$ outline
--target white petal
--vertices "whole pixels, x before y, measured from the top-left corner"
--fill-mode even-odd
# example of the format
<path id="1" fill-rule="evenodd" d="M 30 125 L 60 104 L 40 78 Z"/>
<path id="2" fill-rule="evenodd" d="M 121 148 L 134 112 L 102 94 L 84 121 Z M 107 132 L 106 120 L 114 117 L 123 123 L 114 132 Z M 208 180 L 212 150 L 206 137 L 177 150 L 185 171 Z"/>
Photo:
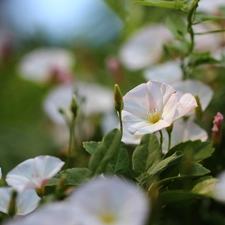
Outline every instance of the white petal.
<path id="1" fill-rule="evenodd" d="M 187 80 L 174 83 L 173 86 L 175 89 L 184 93 L 190 93 L 193 95 L 198 95 L 201 103 L 202 109 L 205 110 L 212 98 L 213 94 L 213 92 L 211 88 L 207 85 L 198 80 L 189 79 Z"/>
<path id="2" fill-rule="evenodd" d="M 149 205 L 146 196 L 133 184 L 127 181 L 123 181 L 118 178 L 106 177 L 104 179 L 100 178 L 91 181 L 82 186 L 76 190 L 69 200 L 75 205 L 82 220 L 80 224 L 87 225 L 102 225 L 107 224 L 101 220 L 102 215 L 107 214 L 113 216 L 115 220 L 110 224 L 115 225 L 143 225 L 146 219 L 147 215 L 149 211 Z"/>
<path id="3" fill-rule="evenodd" d="M 148 68 L 144 71 L 144 76 L 147 81 L 150 80 L 154 80 L 167 83 L 168 84 L 173 84 L 173 83 L 182 79 L 182 71 L 181 71 L 179 63 L 175 61 L 170 61 L 165 63 L 154 65 Z"/>
<path id="4" fill-rule="evenodd" d="M 214 197 L 219 201 L 223 203 L 225 203 L 225 171 L 223 171 L 218 177 L 218 182 L 215 187 L 214 192 Z"/>
<path id="5" fill-rule="evenodd" d="M 55 157 L 49 156 L 39 156 L 32 159 L 29 159 L 16 166 L 16 167 L 7 174 L 6 178 L 6 182 L 11 186 L 15 188 L 16 190 L 21 191 L 25 190 L 29 188 L 40 188 L 52 177 L 61 169 L 64 164 L 61 160 Z"/>
<path id="6" fill-rule="evenodd" d="M 8 213 L 8 207 L 11 197 L 11 196 L 13 189 L 10 187 L 1 187 L 0 190 L 0 211 L 6 213 Z"/>

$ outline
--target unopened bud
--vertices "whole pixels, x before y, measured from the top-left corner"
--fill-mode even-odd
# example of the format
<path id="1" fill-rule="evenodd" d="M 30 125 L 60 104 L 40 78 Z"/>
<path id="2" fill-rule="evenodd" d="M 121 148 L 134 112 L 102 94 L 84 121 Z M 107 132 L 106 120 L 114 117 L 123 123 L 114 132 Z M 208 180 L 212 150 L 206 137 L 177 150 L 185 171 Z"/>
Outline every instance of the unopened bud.
<path id="1" fill-rule="evenodd" d="M 116 84 L 115 83 L 114 90 L 114 103 L 115 109 L 119 112 L 121 112 L 123 110 L 124 106 L 123 99 L 119 86 Z"/>
<path id="2" fill-rule="evenodd" d="M 9 202 L 8 209 L 8 213 L 12 218 L 16 213 L 16 203 L 17 193 L 14 189 L 13 191 Z"/>
<path id="3" fill-rule="evenodd" d="M 70 110 L 72 111 L 74 118 L 78 117 L 77 116 L 78 110 L 78 106 L 77 101 L 75 95 L 73 95 L 71 102 Z"/>
<path id="4" fill-rule="evenodd" d="M 223 116 L 222 114 L 218 112 L 216 116 L 214 117 L 212 131 L 212 139 L 215 146 L 219 146 L 221 142 L 222 138 L 222 130 Z"/>
<path id="5" fill-rule="evenodd" d="M 195 109 L 195 114 L 197 119 L 200 120 L 202 119 L 203 113 L 203 112 L 200 100 L 198 95 L 193 96 L 195 97 L 197 104 L 198 105 Z"/>

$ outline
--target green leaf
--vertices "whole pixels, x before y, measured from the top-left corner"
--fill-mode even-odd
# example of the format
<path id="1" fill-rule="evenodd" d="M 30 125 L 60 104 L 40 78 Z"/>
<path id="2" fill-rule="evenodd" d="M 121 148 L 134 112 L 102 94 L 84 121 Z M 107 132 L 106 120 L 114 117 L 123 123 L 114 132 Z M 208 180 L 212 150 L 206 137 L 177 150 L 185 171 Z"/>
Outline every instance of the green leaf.
<path id="1" fill-rule="evenodd" d="M 162 176 L 166 178 L 160 180 L 157 184 L 160 186 L 164 184 L 165 183 L 169 182 L 176 179 L 181 179 L 187 177 L 193 177 L 202 176 L 211 172 L 200 164 L 196 163 L 191 163 L 191 165 L 190 165 L 192 170 L 191 174 L 187 174 L 183 172 L 180 164 L 176 165 L 173 166 L 169 168 L 163 172 Z"/>
<path id="2" fill-rule="evenodd" d="M 180 151 L 175 152 L 173 155 L 172 155 L 166 158 L 155 165 L 154 163 L 148 170 L 148 174 L 150 175 L 154 175 L 157 174 L 161 172 L 167 168 L 171 166 L 180 162 L 180 159 L 183 155 L 184 154 Z"/>
<path id="3" fill-rule="evenodd" d="M 216 21 L 225 20 L 225 17 L 222 17 L 210 15 L 199 13 L 198 12 L 195 16 L 195 20 L 197 20 L 193 23 L 194 25 L 207 21 Z"/>
<path id="4" fill-rule="evenodd" d="M 93 155 L 95 150 L 100 143 L 100 142 L 91 141 L 89 142 L 83 142 L 83 146 L 87 152 L 91 154 L 92 155 Z"/>
<path id="5" fill-rule="evenodd" d="M 215 184 L 219 181 L 215 178 L 209 177 L 203 177 L 205 178 L 201 178 L 197 180 L 195 185 L 192 190 L 192 192 L 198 194 L 203 195 L 207 197 L 213 197 L 213 193 L 215 186 Z"/>
<path id="6" fill-rule="evenodd" d="M 117 130 L 119 129 L 114 129 L 104 137 L 102 142 L 98 143 L 97 147 L 94 151 L 89 163 L 90 174 L 89 175 L 91 176 L 98 175 L 104 172 L 108 164 L 113 162 L 118 154 L 119 149 L 121 145 L 121 131 Z"/>
<path id="7" fill-rule="evenodd" d="M 168 157 L 178 151 L 183 152 L 184 156 L 189 160 L 195 162 L 199 162 L 205 159 L 210 157 L 214 151 L 214 149 L 212 145 L 212 142 L 206 141 L 208 142 L 203 142 L 199 140 L 195 140 L 197 141 L 189 141 L 182 143 L 179 144 L 175 146 L 167 153 L 165 157 Z"/>
<path id="8" fill-rule="evenodd" d="M 190 200 L 195 198 L 199 198 L 199 195 L 190 191 L 182 190 L 173 190 L 169 191 L 166 191 L 161 194 L 161 201 L 165 204 L 167 203 L 171 203 L 183 201 Z"/>
<path id="9" fill-rule="evenodd" d="M 133 167 L 134 172 L 138 174 L 136 175 L 140 175 L 141 173 L 145 173 L 149 168 L 150 167 L 157 164 L 160 161 L 161 157 L 161 151 L 159 143 L 157 137 L 153 134 L 146 134 L 142 137 L 140 145 L 135 148 L 137 149 L 135 149 L 132 157 Z"/>
<path id="10" fill-rule="evenodd" d="M 109 172 L 115 174 L 122 174 L 126 172 L 129 166 L 129 157 L 126 149 L 123 143 L 121 143 L 121 145 L 118 151 L 118 154 L 113 162 L 108 165 L 107 172 Z"/>
<path id="11" fill-rule="evenodd" d="M 185 35 L 187 32 L 187 27 L 186 29 L 187 25 L 184 22 L 183 17 L 181 17 L 177 15 L 171 15 L 168 17 L 167 18 L 165 22 L 166 27 L 171 31 L 173 35 L 176 39 L 183 40 L 185 39 Z"/>
<path id="12" fill-rule="evenodd" d="M 77 185 L 79 184 L 87 178 L 88 172 L 89 170 L 86 168 L 71 168 L 73 169 L 69 169 L 62 171 L 58 174 L 49 180 L 47 186 L 54 186 L 58 184 L 60 180 L 63 176 L 64 175 L 66 175 L 65 185 Z"/>
<path id="13" fill-rule="evenodd" d="M 187 7 L 185 3 L 187 2 L 185 0 L 183 1 L 171 1 L 155 0 L 145 0 L 143 1 L 137 1 L 133 2 L 133 4 L 137 4 L 142 5 L 155 7 L 166 8 L 179 10 L 185 12 L 187 12 Z"/>

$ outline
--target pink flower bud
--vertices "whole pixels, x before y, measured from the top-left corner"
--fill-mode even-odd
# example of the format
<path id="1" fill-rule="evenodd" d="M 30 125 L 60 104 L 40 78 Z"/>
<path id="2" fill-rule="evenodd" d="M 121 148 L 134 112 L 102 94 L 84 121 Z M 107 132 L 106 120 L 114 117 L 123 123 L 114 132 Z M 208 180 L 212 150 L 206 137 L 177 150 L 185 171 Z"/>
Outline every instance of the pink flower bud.
<path id="1" fill-rule="evenodd" d="M 222 114 L 218 112 L 214 118 L 213 122 L 212 133 L 212 138 L 214 145 L 218 146 L 220 144 L 222 137 L 222 130 L 223 116 Z"/>

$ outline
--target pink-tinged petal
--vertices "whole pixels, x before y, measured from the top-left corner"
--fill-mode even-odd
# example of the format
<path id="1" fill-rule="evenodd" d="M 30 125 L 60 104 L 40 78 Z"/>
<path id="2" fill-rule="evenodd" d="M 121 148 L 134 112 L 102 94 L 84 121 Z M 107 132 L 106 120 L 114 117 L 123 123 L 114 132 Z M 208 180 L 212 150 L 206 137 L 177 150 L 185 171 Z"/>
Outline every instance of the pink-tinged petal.
<path id="1" fill-rule="evenodd" d="M 188 113 L 192 110 L 196 108 L 197 107 L 197 103 L 194 97 L 192 97 L 194 96 L 188 93 L 184 94 L 183 94 L 179 92 L 177 93 L 178 97 L 177 110 L 176 114 L 175 119 L 177 119 L 183 116 Z"/>
<path id="2" fill-rule="evenodd" d="M 210 102 L 212 98 L 213 94 L 213 92 L 211 88 L 209 86 L 198 80 L 196 80 L 188 79 L 188 80 L 176 82 L 173 86 L 175 89 L 183 93 L 189 93 L 193 95 L 198 95 L 201 104 L 202 110 L 205 110 Z"/>
<path id="3" fill-rule="evenodd" d="M 149 109 L 148 94 L 148 92 L 146 84 L 141 84 L 139 85 L 130 91 L 123 97 L 124 103 L 124 110 L 129 112 L 143 119 L 147 119 L 146 115 Z"/>
<path id="4" fill-rule="evenodd" d="M 29 159 L 23 162 L 17 166 L 7 174 L 6 179 L 7 183 L 18 191 L 23 191 L 30 188 L 40 188 L 44 187 L 42 185 L 46 184 L 46 181 L 52 177 L 58 172 L 60 171 L 60 170 L 64 164 L 64 162 L 59 159 L 55 157 L 49 156 L 39 156 L 32 159 Z"/>
<path id="5" fill-rule="evenodd" d="M 177 108 L 177 93 L 173 93 L 170 97 L 168 101 L 166 103 L 163 110 L 162 117 L 161 115 L 162 120 L 166 121 L 167 123 L 172 124 L 174 120 Z"/>

